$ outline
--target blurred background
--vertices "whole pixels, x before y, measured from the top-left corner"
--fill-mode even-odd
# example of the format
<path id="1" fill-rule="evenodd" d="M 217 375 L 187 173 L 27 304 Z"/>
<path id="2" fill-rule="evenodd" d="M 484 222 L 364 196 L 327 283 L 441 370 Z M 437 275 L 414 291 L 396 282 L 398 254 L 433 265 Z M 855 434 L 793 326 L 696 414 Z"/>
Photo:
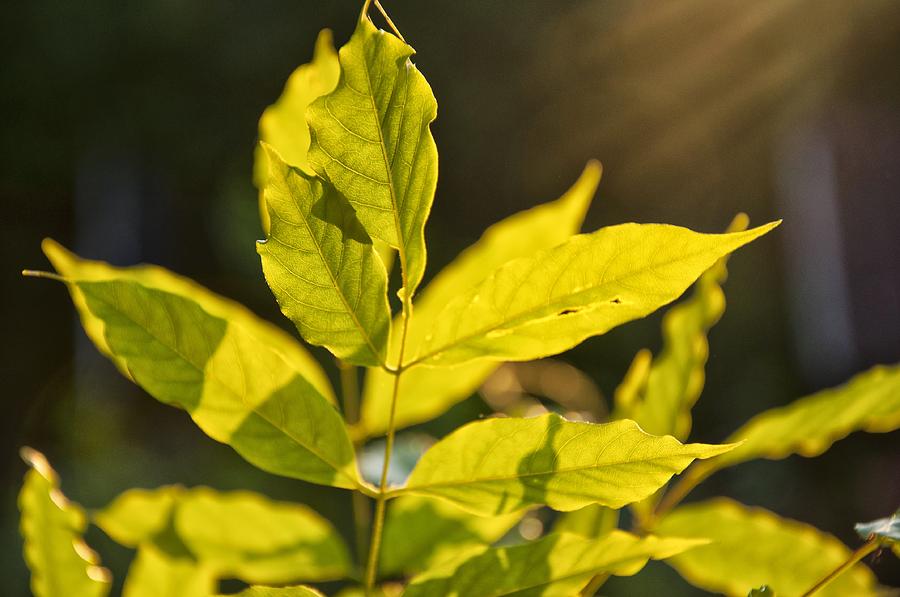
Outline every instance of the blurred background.
<path id="1" fill-rule="evenodd" d="M 626 221 L 674 223 L 709 232 L 722 231 L 737 211 L 747 211 L 755 224 L 783 216 L 784 225 L 731 259 L 726 316 L 711 332 L 706 391 L 695 409 L 694 440 L 718 442 L 753 414 L 839 382 L 875 364 L 900 362 L 900 3 L 893 0 L 682 0 L 676 1 L 383 0 L 395 22 L 420 55 L 417 63 L 432 85 L 440 106 L 434 132 L 442 160 L 437 198 L 427 231 L 431 276 L 496 220 L 562 194 L 590 157 L 602 160 L 605 172 L 585 229 Z M 257 472 L 232 451 L 204 437 L 184 413 L 161 405 L 124 380 L 85 340 L 63 286 L 19 277 L 21 268 L 48 268 L 38 244 L 49 235 L 83 255 L 120 264 L 155 262 L 192 278 L 288 328 L 262 278 L 253 242 L 261 236 L 251 175 L 258 116 L 279 94 L 292 68 L 309 59 L 318 29 L 331 26 L 339 45 L 349 37 L 361 2 L 156 0 L 75 2 L 35 0 L 7 4 L 0 25 L 0 223 L 4 407 L 0 445 L 0 569 L 6 595 L 27 595 L 27 572 L 20 556 L 15 497 L 24 469 L 16 450 L 25 443 L 44 451 L 62 475 L 64 492 L 89 508 L 102 506 L 125 488 L 175 483 L 256 489 L 276 498 L 306 501 L 351 537 L 348 495 Z M 816 525 L 855 546 L 852 523 L 884 516 L 900 505 L 900 442 L 897 434 L 851 436 L 820 458 L 751 462 L 716 475 L 691 497 L 722 494 Z M 585 343 L 561 359 L 585 373 L 577 379 L 591 396 L 610 396 L 637 349 L 659 350 L 658 315 Z M 639 584 L 611 581 L 603 592 L 610 595 L 698 594 L 662 564 L 648 567 Z M 478 394 L 438 420 L 413 430 L 435 437 L 490 409 Z M 94 530 L 89 538 L 121 581 L 131 555 Z M 887 556 L 873 565 L 882 582 L 900 586 L 898 563 Z"/>

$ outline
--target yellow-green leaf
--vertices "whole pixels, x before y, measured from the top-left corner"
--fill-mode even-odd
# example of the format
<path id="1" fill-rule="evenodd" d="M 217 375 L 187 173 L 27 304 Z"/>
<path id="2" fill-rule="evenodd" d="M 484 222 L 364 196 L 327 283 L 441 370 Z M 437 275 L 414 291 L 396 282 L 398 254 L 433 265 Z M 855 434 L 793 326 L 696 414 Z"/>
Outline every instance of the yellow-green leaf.
<path id="1" fill-rule="evenodd" d="M 143 489 L 131 489 L 120 494 L 106 507 L 92 514 L 92 521 L 117 543 L 129 547 L 135 547 L 146 542 L 151 542 L 170 525 L 174 508 L 186 491 L 183 487 L 174 485 L 161 487 L 153 490 Z"/>
<path id="2" fill-rule="evenodd" d="M 473 422 L 455 431 L 429 449 L 422 457 L 411 474 L 406 487 L 394 491 L 444 498 L 471 512 L 487 515 L 516 511 L 534 505 L 547 505 L 557 510 L 571 511 L 593 503 L 618 508 L 647 497 L 697 458 L 708 458 L 727 451 L 733 447 L 698 444 L 683 445 L 672 437 L 657 437 L 646 434 L 632 421 L 619 421 L 607 424 L 569 422 L 554 413 L 529 419 L 497 418 Z"/>
<path id="3" fill-rule="evenodd" d="M 450 366 L 481 358 L 496 360 L 527 360 L 555 354 L 571 348 L 590 336 L 601 334 L 618 325 L 644 316 L 675 299 L 718 259 L 767 232 L 779 224 L 775 222 L 744 232 L 725 234 L 701 234 L 675 226 L 652 224 L 624 224 L 573 237 L 562 245 L 507 263 L 478 285 L 461 294 L 444 308 L 412 363 L 431 365 Z"/>
<path id="4" fill-rule="evenodd" d="M 614 531 L 600 539 L 590 539 L 570 534 L 552 534 L 540 540 L 522 545 L 489 549 L 473 557 L 456 567 L 435 570 L 414 578 L 404 595 L 408 597 L 460 597 L 474 595 L 481 597 L 497 597 L 509 595 L 524 597 L 555 595 L 574 596 L 595 574 L 633 575 L 641 569 L 649 559 L 663 559 L 693 548 L 704 542 L 687 539 L 661 538 L 650 536 L 641 538 L 621 531 Z"/>
<path id="5" fill-rule="evenodd" d="M 139 549 L 136 556 L 129 569 L 123 589 L 122 597 L 207 597 L 216 590 L 216 578 L 212 569 L 199 563 L 187 554 L 174 555 L 163 550 L 152 544 L 144 544 Z"/>
<path id="6" fill-rule="evenodd" d="M 271 171 L 264 194 L 271 222 L 268 238 L 257 245 L 265 276 L 284 314 L 295 323 L 301 335 L 310 343 L 324 346 L 346 363 L 377 366 L 385 363 L 391 317 L 387 296 L 387 274 L 370 238 L 356 217 L 353 208 L 329 183 L 290 166 L 269 146 L 265 146 Z"/>
<path id="7" fill-rule="evenodd" d="M 190 287 L 182 295 L 176 285 L 167 290 L 143 284 L 144 274 L 156 274 L 161 270 L 129 269 L 81 261 L 71 256 L 61 273 L 70 289 L 83 299 L 89 321 L 102 323 L 104 347 L 124 365 L 133 380 L 160 401 L 186 410 L 202 430 L 215 440 L 229 444 L 251 463 L 269 472 L 322 484 L 353 489 L 360 486 L 354 451 L 341 416 L 278 342 L 269 342 L 275 335 L 249 312 L 232 307 L 218 311 L 208 295 L 200 292 L 196 301 Z"/>
<path id="8" fill-rule="evenodd" d="M 390 502 L 385 522 L 380 561 L 380 571 L 383 576 L 421 572 L 435 565 L 488 545 L 504 536 L 522 518 L 517 513 L 491 517 L 478 517 L 443 500 L 416 496 L 404 496 Z"/>
<path id="9" fill-rule="evenodd" d="M 619 511 L 599 505 L 593 504 L 573 511 L 561 513 L 553 527 L 554 533 L 565 533 L 576 534 L 584 537 L 595 538 L 602 536 L 617 528 L 619 517 Z"/>
<path id="10" fill-rule="evenodd" d="M 86 514 L 78 505 L 71 502 L 61 493 L 58 476 L 41 453 L 29 448 L 22 448 L 21 455 L 30 467 L 18 497 L 18 504 L 21 514 L 20 529 L 24 542 L 24 556 L 31 573 L 31 590 L 35 597 L 103 597 L 109 593 L 111 576 L 108 570 L 100 566 L 99 557 L 84 541 L 82 536 L 87 526 Z"/>
<path id="11" fill-rule="evenodd" d="M 498 267 L 511 260 L 560 244 L 579 231 L 599 181 L 601 170 L 599 162 L 589 162 L 574 185 L 559 199 L 513 215 L 489 227 L 478 241 L 469 247 L 434 277 L 416 301 L 406 340 L 406 354 L 415 354 L 428 331 L 434 326 L 443 307 L 461 292 L 478 284 Z M 451 368 L 414 368 L 404 372 L 399 389 L 394 425 L 399 428 L 425 421 L 441 414 L 454 404 L 470 396 L 498 366 L 496 362 L 482 361 Z M 370 369 L 366 374 L 362 411 L 362 428 L 367 435 L 386 433 L 393 388 L 393 377 L 381 369 Z M 395 320 L 389 362 L 396 366 L 399 353 L 401 317 Z"/>
<path id="12" fill-rule="evenodd" d="M 850 558 L 851 551 L 835 538 L 808 525 L 779 517 L 763 509 L 746 507 L 730 500 L 719 499 L 682 506 L 667 515 L 653 531 L 661 536 L 692 537 L 710 539 L 710 543 L 667 560 L 686 580 L 703 589 L 743 597 L 754 587 L 766 584 L 781 597 L 797 597 Z M 817 597 L 874 595 L 875 577 L 865 565 L 858 564 L 817 593 Z"/>
<path id="13" fill-rule="evenodd" d="M 325 597 L 322 593 L 310 587 L 302 586 L 280 587 L 252 586 L 236 594 L 234 594 L 230 597 Z"/>
<path id="14" fill-rule="evenodd" d="M 377 29 L 363 14 L 351 39 L 339 52 L 341 75 L 334 91 L 315 100 L 306 112 L 312 139 L 308 158 L 317 172 L 330 181 L 353 205 L 361 222 L 372 236 L 398 248 L 406 294 L 412 296 L 424 273 L 426 258 L 424 227 L 432 205 L 437 178 L 438 156 L 429 126 L 436 116 L 437 105 L 428 83 L 411 61 L 414 50 L 394 35 Z"/>
<path id="15" fill-rule="evenodd" d="M 280 97 L 262 113 L 259 123 L 259 138 L 275 148 L 287 163 L 309 173 L 314 173 L 307 157 L 310 141 L 309 129 L 305 117 L 307 107 L 318 97 L 333 90 L 339 78 L 340 68 L 337 53 L 333 47 L 331 31 L 326 29 L 320 32 L 317 38 L 312 61 L 297 68 L 290 76 Z M 268 177 L 269 167 L 265 151 L 257 145 L 254 161 L 254 181 L 259 191 L 261 221 L 265 234 L 269 233 L 269 217 L 265 205 L 263 191 Z"/>

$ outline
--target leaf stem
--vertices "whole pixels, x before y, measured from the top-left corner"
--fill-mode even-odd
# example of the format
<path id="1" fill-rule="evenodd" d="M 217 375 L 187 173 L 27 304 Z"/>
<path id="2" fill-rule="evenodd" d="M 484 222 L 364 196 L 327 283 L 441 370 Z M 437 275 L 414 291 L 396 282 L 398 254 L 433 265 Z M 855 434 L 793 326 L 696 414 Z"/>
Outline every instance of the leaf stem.
<path id="1" fill-rule="evenodd" d="M 645 520 L 641 521 L 641 525 L 645 531 L 651 530 L 655 523 L 669 512 L 676 506 L 698 485 L 713 473 L 715 469 L 707 465 L 701 464 L 693 464 L 673 487 L 666 492 L 653 511 Z"/>
<path id="2" fill-rule="evenodd" d="M 356 425 L 359 421 L 359 390 L 357 368 L 340 360 L 336 360 L 340 374 L 342 405 L 345 417 L 350 425 Z M 367 557 L 367 538 L 369 526 L 371 522 L 371 512 L 369 504 L 364 494 L 354 491 L 352 495 L 352 510 L 355 534 L 355 545 L 357 553 L 357 560 L 361 566 Z M 354 439 L 354 447 L 358 449 L 362 442 Z"/>
<path id="3" fill-rule="evenodd" d="M 880 546 L 880 540 L 876 537 L 874 537 L 853 552 L 846 562 L 830 573 L 801 596 L 804 597 L 809 597 L 825 587 L 861 560 L 871 553 L 877 550 Z"/>
<path id="4" fill-rule="evenodd" d="M 401 41 L 406 42 L 399 30 L 394 23 L 381 4 L 379 0 L 374 0 L 374 4 L 388 24 L 394 33 Z"/>

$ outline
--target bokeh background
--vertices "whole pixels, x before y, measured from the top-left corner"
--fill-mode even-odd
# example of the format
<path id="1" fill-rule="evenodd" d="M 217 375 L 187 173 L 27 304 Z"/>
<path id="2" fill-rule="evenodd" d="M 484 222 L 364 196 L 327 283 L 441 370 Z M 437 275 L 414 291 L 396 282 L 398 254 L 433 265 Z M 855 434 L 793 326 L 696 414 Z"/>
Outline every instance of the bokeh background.
<path id="1" fill-rule="evenodd" d="M 606 171 L 585 228 L 627 221 L 672 223 L 717 232 L 741 209 L 757 224 L 783 216 L 784 226 L 733 257 L 724 319 L 711 333 L 707 386 L 695 412 L 694 439 L 719 442 L 750 415 L 846 379 L 874 364 L 900 362 L 900 3 L 893 0 L 704 0 L 654 1 L 598 0 L 383 0 L 395 21 L 421 56 L 416 62 L 434 87 L 441 108 L 434 129 L 442 161 L 437 197 L 427 231 L 432 275 L 493 222 L 513 212 L 556 197 L 574 180 L 588 158 L 600 158 Z M 276 498 L 307 501 L 351 537 L 348 495 L 257 472 L 228 448 L 205 438 L 182 412 L 160 405 L 124 380 L 87 344 L 62 286 L 19 277 L 19 269 L 47 267 L 38 243 L 50 235 L 83 255 L 122 264 L 154 262 L 188 275 L 287 327 L 265 285 L 253 244 L 260 236 L 251 171 L 258 116 L 278 96 L 291 69 L 310 58 L 317 30 L 331 26 L 339 45 L 348 38 L 360 6 L 358 1 L 271 0 L 199 2 L 195 0 L 33 1 L 6 4 L 0 24 L 0 157 L 3 428 L 0 434 L 0 570 L 6 595 L 27 595 L 27 573 L 20 556 L 15 495 L 24 470 L 16 449 L 25 443 L 45 451 L 61 474 L 67 495 L 89 507 L 100 507 L 125 488 L 175 483 L 256 489 Z M 886 515 L 900 505 L 900 442 L 897 434 L 851 436 L 820 458 L 752 462 L 718 474 L 691 497 L 720 493 L 811 523 L 855 545 L 852 523 Z M 565 356 L 607 398 L 639 347 L 660 348 L 659 315 L 587 342 Z M 604 592 L 611 595 L 698 594 L 662 564 L 650 565 L 639 584 L 612 581 Z M 489 408 L 476 396 L 418 431 L 437 436 Z M 95 531 L 90 537 L 120 581 L 131 555 Z M 887 556 L 873 565 L 883 582 L 900 586 L 899 566 Z"/>

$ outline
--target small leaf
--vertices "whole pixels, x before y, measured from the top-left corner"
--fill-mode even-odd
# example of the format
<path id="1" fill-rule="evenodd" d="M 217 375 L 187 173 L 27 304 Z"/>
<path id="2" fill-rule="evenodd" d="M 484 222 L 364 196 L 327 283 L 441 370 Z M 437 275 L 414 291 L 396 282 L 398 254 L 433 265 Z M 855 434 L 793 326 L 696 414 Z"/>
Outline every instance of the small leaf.
<path id="1" fill-rule="evenodd" d="M 310 142 L 310 135 L 305 116 L 308 107 L 316 98 L 333 90 L 337 83 L 340 72 L 338 57 L 333 45 L 331 31 L 324 29 L 319 34 L 316 41 L 313 59 L 310 63 L 299 66 L 290 76 L 280 97 L 262 113 L 259 123 L 259 139 L 274 147 L 287 163 L 310 174 L 314 173 L 307 156 Z M 255 149 L 254 166 L 254 182 L 259 190 L 260 214 L 264 233 L 269 234 L 269 216 L 265 204 L 263 192 L 269 173 L 269 163 L 265 152 L 259 144 Z"/>
<path id="2" fill-rule="evenodd" d="M 616 529 L 619 521 L 619 510 L 593 504 L 573 511 L 561 513 L 553 527 L 554 533 L 568 533 L 590 538 L 598 538 Z"/>
<path id="3" fill-rule="evenodd" d="M 576 183 L 559 199 L 513 215 L 489 227 L 478 241 L 469 247 L 435 276 L 416 301 L 406 340 L 406 354 L 415 354 L 445 305 L 460 293 L 480 283 L 498 267 L 509 261 L 560 244 L 579 231 L 599 181 L 601 168 L 598 162 L 589 162 Z M 400 428 L 428 420 L 443 413 L 454 404 L 470 396 L 498 366 L 496 362 L 480 361 L 453 368 L 434 368 L 418 367 L 405 371 L 399 389 L 395 417 L 395 427 Z M 367 372 L 362 405 L 362 428 L 368 436 L 386 433 L 393 389 L 393 376 L 380 369 L 371 369 Z M 394 322 L 389 362 L 396 366 L 399 353 L 402 321 L 398 316 Z"/>
<path id="4" fill-rule="evenodd" d="M 437 178 L 438 155 L 429 126 L 436 116 L 437 105 L 428 83 L 411 61 L 414 50 L 394 35 L 376 29 L 369 19 L 363 16 L 350 40 L 339 52 L 341 75 L 336 89 L 313 102 L 306 113 L 312 139 L 308 158 L 316 171 L 331 182 L 353 204 L 360 220 L 370 235 L 398 248 L 406 294 L 411 297 L 423 276 L 426 260 L 424 228 L 433 201 Z"/>
<path id="5" fill-rule="evenodd" d="M 650 536 L 641 538 L 621 531 L 614 531 L 600 539 L 587 539 L 576 535 L 552 534 L 533 542 L 517 546 L 488 549 L 455 567 L 437 569 L 414 578 L 404 595 L 408 597 L 429 597 L 433 595 L 495 597 L 514 594 L 518 597 L 576 594 L 596 574 L 632 575 L 637 573 L 649 559 L 662 559 L 683 552 L 703 543 L 688 539 L 664 539 Z"/>
<path id="6" fill-rule="evenodd" d="M 683 445 L 671 437 L 656 437 L 645 434 L 632 420 L 600 424 L 568 422 L 554 413 L 529 419 L 497 418 L 471 423 L 457 430 L 436 444 L 425 453 L 413 471 L 406 487 L 394 491 L 444 498 L 473 513 L 487 515 L 516 511 L 534 505 L 547 505 L 557 510 L 570 511 L 595 503 L 616 509 L 650 495 L 696 458 L 708 458 L 730 450 L 732 446 L 715 446 L 700 444 Z"/>
<path id="7" fill-rule="evenodd" d="M 475 517 L 443 500 L 414 496 L 403 496 L 389 503 L 384 529 L 380 562 L 381 576 L 387 576 L 420 572 L 440 563 L 489 545 L 503 536 L 519 521 L 521 515 L 513 514 L 491 517 Z"/>
<path id="8" fill-rule="evenodd" d="M 230 597 L 325 597 L 322 593 L 310 587 L 303 586 L 279 587 L 252 586 L 236 594 L 234 594 Z"/>
<path id="9" fill-rule="evenodd" d="M 50 466 L 44 455 L 30 448 L 23 448 L 20 453 L 30 467 L 18 497 L 18 504 L 21 514 L 20 530 L 24 541 L 24 556 L 31 573 L 31 590 L 35 597 L 58 597 L 64 595 L 74 597 L 102 597 L 109 593 L 111 576 L 108 570 L 100 566 L 99 557 L 84 541 L 82 536 L 88 526 L 85 514 L 78 505 L 71 502 L 61 493 L 57 474 Z"/>
<path id="10" fill-rule="evenodd" d="M 677 556 L 668 561 L 687 581 L 702 589 L 744 597 L 749 587 L 768 584 L 781 595 L 799 595 L 850 558 L 851 552 L 837 539 L 808 525 L 779 517 L 763 509 L 746 507 L 730 500 L 721 498 L 679 507 L 664 518 L 653 531 L 661 536 L 708 538 L 711 543 Z M 862 596 L 875 594 L 875 577 L 865 565 L 858 564 L 821 590 L 816 596 Z"/>
<path id="11" fill-rule="evenodd" d="M 275 151 L 266 146 L 271 173 L 265 191 L 267 208 L 272 220 L 267 240 L 256 244 L 266 279 L 285 315 L 294 322 L 303 338 L 312 344 L 324 346 L 346 363 L 377 366 L 385 363 L 391 315 L 387 297 L 387 274 L 382 262 L 349 203 L 328 183 L 287 165 Z"/>
<path id="12" fill-rule="evenodd" d="M 859 535 L 864 539 L 868 539 L 871 537 L 877 537 L 887 542 L 894 543 L 900 542 L 900 509 L 896 513 L 889 517 L 876 520 L 866 523 L 858 523 L 853 527 Z"/>
<path id="13" fill-rule="evenodd" d="M 213 570 L 200 564 L 194 559 L 186 555 L 175 556 L 151 544 L 144 544 L 140 548 L 135 559 L 129 569 L 123 589 L 123 597 L 207 597 L 216 589 L 216 579 Z"/>
<path id="14" fill-rule="evenodd" d="M 412 364 L 450 366 L 481 358 L 496 360 L 529 360 L 565 351 L 591 336 L 601 334 L 621 324 L 645 316 L 676 298 L 720 258 L 778 226 L 776 222 L 749 231 L 727 234 L 699 234 L 680 227 L 652 224 L 627 224 L 605 228 L 593 233 L 575 236 L 562 245 L 507 263 L 476 287 L 464 292 L 445 307 Z"/>
<path id="15" fill-rule="evenodd" d="M 305 374 L 320 371 L 298 360 L 296 350 L 291 354 L 270 327 L 243 310 L 185 282 L 173 285 L 153 283 L 175 279 L 158 268 L 115 268 L 101 263 L 81 261 L 69 253 L 60 270 L 73 294 L 81 299 L 82 317 L 103 331 L 103 348 L 125 367 L 134 381 L 161 402 L 187 410 L 196 424 L 213 439 L 230 445 L 248 461 L 266 471 L 316 483 L 353 489 L 362 486 L 357 473 L 354 451 L 341 416 Z M 59 252 L 58 246 L 50 245 L 49 253 Z"/>

